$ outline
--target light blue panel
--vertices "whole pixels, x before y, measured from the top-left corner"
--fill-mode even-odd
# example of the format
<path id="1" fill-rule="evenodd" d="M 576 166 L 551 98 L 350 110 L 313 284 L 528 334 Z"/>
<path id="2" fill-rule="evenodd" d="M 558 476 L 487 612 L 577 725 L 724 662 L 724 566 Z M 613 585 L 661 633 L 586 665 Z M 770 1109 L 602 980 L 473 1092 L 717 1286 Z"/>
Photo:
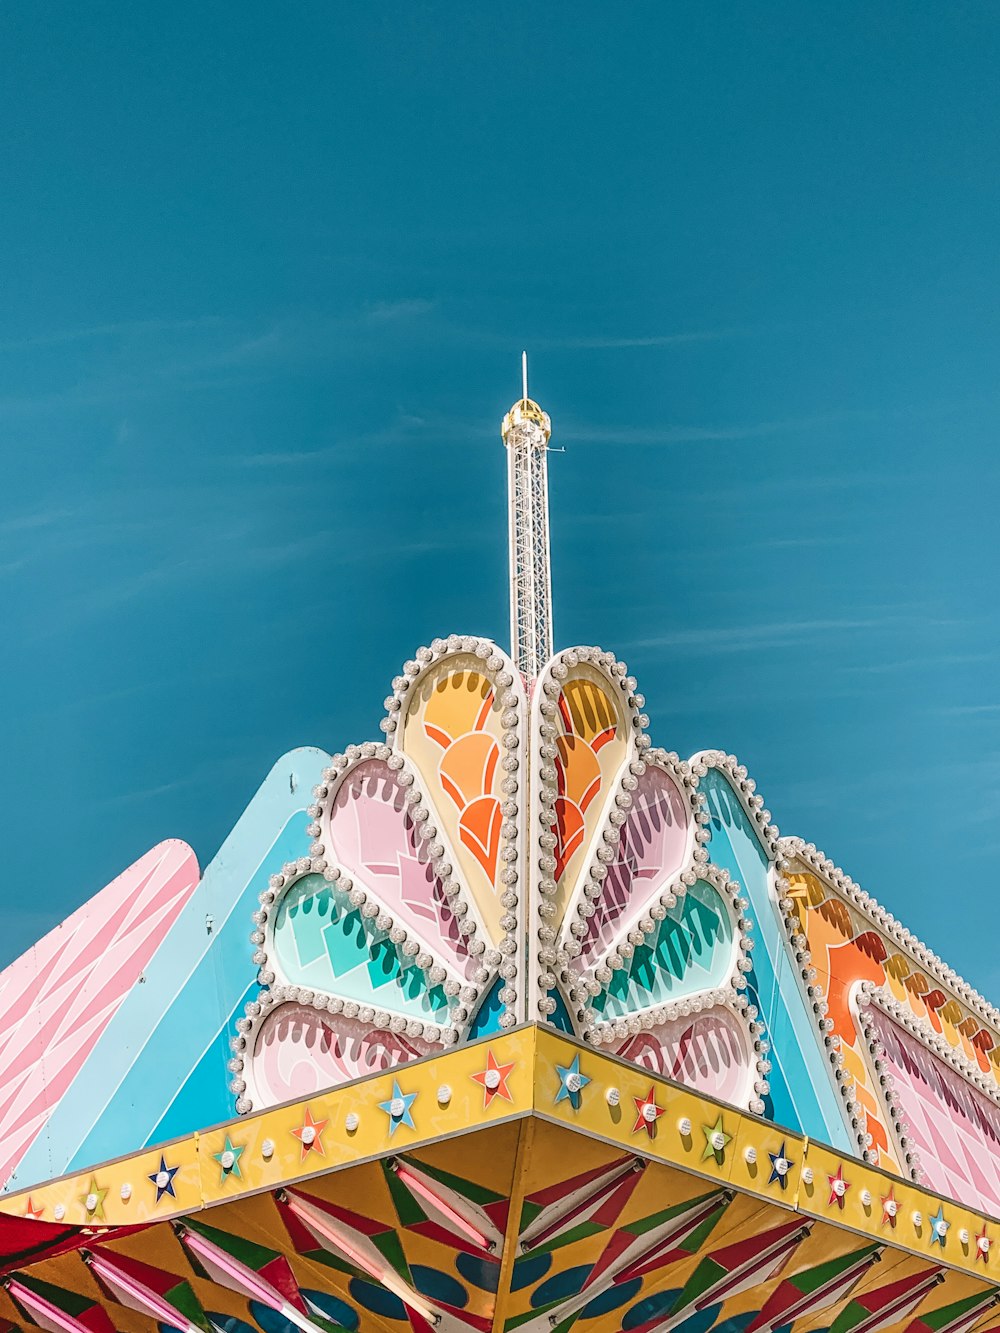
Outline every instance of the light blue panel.
<path id="1" fill-rule="evenodd" d="M 711 768 L 700 784 L 711 818 L 710 860 L 740 883 L 750 904 L 748 914 L 754 922 L 753 985 L 758 993 L 756 1001 L 772 1047 L 774 1116 L 779 1122 L 851 1153 L 857 1149 L 844 1122 L 825 1053 L 819 1043 L 812 1015 L 808 1012 L 787 949 L 784 932 L 770 897 L 767 882 L 769 861 L 737 796 L 719 771 Z"/>
<path id="2" fill-rule="evenodd" d="M 152 1144 L 169 1140 L 190 1132 L 193 1125 L 201 1127 L 210 1122 L 203 1119 L 206 1105 L 216 1105 L 219 1100 L 220 1069 L 226 1072 L 223 1089 L 230 1076 L 225 1066 L 232 1057 L 230 1041 L 235 1031 L 236 1021 L 243 1016 L 245 1004 L 258 995 L 260 988 L 257 982 L 255 968 L 249 970 L 254 978 L 238 999 L 198 1064 L 178 1090 L 176 1095 L 157 1124 L 152 1129 L 145 1142 Z M 231 1109 L 226 1114 L 231 1117 L 234 1113 L 232 1094 L 225 1092 L 225 1098 Z M 224 1118 L 216 1115 L 213 1120 Z"/>
<path id="3" fill-rule="evenodd" d="M 306 809 L 330 757 L 318 749 L 304 748 L 289 753 L 275 765 L 205 873 L 202 880 L 145 971 L 145 982 L 133 988 L 24 1159 L 8 1188 L 15 1189 L 134 1150 L 168 1134 L 156 1131 L 167 1124 L 172 1137 L 233 1116 L 235 1102 L 228 1088 L 228 1025 L 255 979 L 249 936 L 259 893 L 284 863 L 308 853 Z M 198 1096 L 177 1095 L 193 1077 Z"/>

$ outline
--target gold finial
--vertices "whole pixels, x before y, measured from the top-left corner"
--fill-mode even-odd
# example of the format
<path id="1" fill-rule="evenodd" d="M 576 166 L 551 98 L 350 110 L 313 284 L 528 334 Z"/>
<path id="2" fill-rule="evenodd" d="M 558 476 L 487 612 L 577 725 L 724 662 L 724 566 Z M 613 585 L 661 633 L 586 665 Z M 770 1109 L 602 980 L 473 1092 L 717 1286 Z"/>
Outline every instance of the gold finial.
<path id="1" fill-rule="evenodd" d="M 514 427 L 530 423 L 540 428 L 547 443 L 551 435 L 551 422 L 549 416 L 528 395 L 528 382 L 527 351 L 522 351 L 522 398 L 515 403 L 503 419 L 501 430 L 502 437 L 506 443 L 508 435 Z"/>

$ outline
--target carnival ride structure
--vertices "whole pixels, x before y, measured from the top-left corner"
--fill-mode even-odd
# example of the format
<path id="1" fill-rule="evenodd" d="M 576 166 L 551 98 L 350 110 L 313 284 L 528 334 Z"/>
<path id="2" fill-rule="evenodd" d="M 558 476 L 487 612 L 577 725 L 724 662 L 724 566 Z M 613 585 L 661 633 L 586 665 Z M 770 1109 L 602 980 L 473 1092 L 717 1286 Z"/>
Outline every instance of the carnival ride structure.
<path id="1" fill-rule="evenodd" d="M 53 1333 L 314 1333 L 416 1330 L 722 1330 L 726 1333 L 984 1333 L 1000 1321 L 1000 1268 L 1000 1015 L 812 845 L 781 836 L 743 764 L 716 750 L 685 760 L 652 745 L 637 682 L 613 653 L 587 646 L 553 653 L 547 479 L 550 418 L 524 391 L 501 426 L 508 457 L 511 658 L 491 640 L 453 634 L 419 650 L 391 685 L 379 739 L 333 754 L 301 748 L 280 759 L 205 873 L 185 843 L 166 841 L 150 851 L 0 975 L 0 1332 L 37 1326 Z"/>

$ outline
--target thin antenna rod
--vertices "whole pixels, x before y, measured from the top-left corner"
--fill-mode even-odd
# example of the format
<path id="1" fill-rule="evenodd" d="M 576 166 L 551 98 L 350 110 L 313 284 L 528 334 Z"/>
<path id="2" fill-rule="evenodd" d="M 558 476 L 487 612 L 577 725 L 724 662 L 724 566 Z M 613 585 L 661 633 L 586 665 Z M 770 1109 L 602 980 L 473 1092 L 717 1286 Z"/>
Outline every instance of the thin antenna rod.
<path id="1" fill-rule="evenodd" d="M 527 354 L 526 350 L 522 352 L 522 400 L 528 400 L 528 363 Z"/>

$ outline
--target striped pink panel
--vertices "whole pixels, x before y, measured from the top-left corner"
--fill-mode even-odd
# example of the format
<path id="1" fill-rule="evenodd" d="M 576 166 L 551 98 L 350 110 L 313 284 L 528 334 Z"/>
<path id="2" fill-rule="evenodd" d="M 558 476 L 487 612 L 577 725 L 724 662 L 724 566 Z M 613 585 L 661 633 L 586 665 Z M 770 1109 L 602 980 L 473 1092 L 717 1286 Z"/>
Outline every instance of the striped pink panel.
<path id="1" fill-rule="evenodd" d="M 724 1008 L 716 1008 L 692 1017 L 669 1020 L 653 1030 L 629 1038 L 616 1049 L 616 1054 L 657 1075 L 664 1076 L 734 1105 L 743 1105 L 748 1095 L 750 1060 L 744 1029 L 739 1019 Z"/>
<path id="2" fill-rule="evenodd" d="M 995 1215 L 1000 1213 L 1000 1108 L 883 1012 L 872 1006 L 869 1013 L 888 1072 L 893 1076 L 909 1141 L 916 1147 L 919 1158 L 918 1180 L 933 1190 L 971 1206 L 977 1206 Z"/>
<path id="3" fill-rule="evenodd" d="M 293 1098 L 301 1098 L 373 1072 L 388 1069 L 430 1053 L 433 1048 L 422 1040 L 380 1029 L 358 1019 L 326 1013 L 295 1003 L 285 1003 L 274 1008 L 263 1022 L 258 1033 L 252 1059 L 252 1075 L 255 1087 L 255 1102 L 268 1107 Z"/>
<path id="4" fill-rule="evenodd" d="M 112 1017 L 160 945 L 199 882 L 200 874 L 194 851 L 183 842 L 169 840 L 153 848 L 0 974 L 0 1186 L 6 1181 L 93 1050 Z"/>

